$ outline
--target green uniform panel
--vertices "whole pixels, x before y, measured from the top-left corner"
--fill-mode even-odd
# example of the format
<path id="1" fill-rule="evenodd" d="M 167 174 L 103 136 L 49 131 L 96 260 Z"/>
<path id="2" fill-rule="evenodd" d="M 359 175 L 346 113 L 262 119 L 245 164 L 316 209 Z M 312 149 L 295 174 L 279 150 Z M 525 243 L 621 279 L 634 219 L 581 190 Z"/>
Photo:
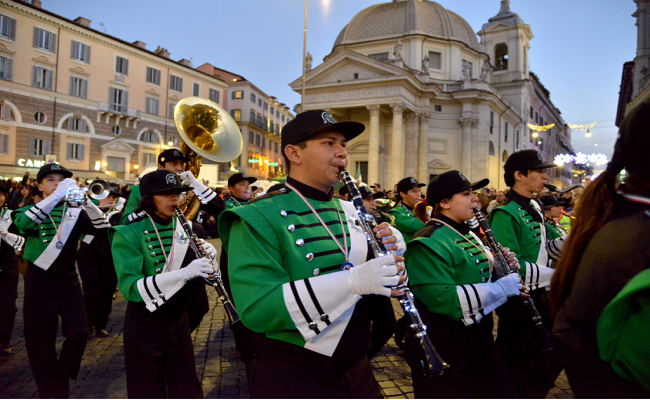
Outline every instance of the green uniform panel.
<path id="1" fill-rule="evenodd" d="M 57 231 L 51 220 L 53 220 L 58 228 L 59 227 L 63 216 L 64 202 L 54 208 L 50 213 L 51 218 L 45 218 L 41 224 L 38 224 L 24 214 L 26 211 L 33 207 L 33 205 L 28 206 L 15 210 L 12 214 L 13 222 L 19 233 L 26 238 L 24 259 L 30 262 L 34 263 L 52 241 L 58 241 L 57 236 Z"/>
<path id="2" fill-rule="evenodd" d="M 147 216 L 126 225 L 120 225 L 109 228 L 109 237 L 120 290 L 128 301 L 143 302 L 137 287 L 137 280 L 161 273 L 165 265 L 165 256 L 161 250 L 161 246 L 151 221 Z M 171 221 L 168 225 L 156 223 L 166 254 L 170 255 L 175 226 Z"/>
<path id="3" fill-rule="evenodd" d="M 490 278 L 490 272 L 489 261 L 483 252 L 477 248 L 482 246 L 471 233 L 461 236 L 448 227 L 438 223 L 428 224 L 423 233 L 428 229 L 435 229 L 430 237 L 423 236 L 417 237 L 408 243 L 405 259 L 410 285 L 414 294 L 423 302 L 431 312 L 448 316 L 452 320 L 459 321 L 463 319 L 461 308 L 457 292 L 457 285 L 484 283 L 488 282 Z"/>
<path id="4" fill-rule="evenodd" d="M 231 198 L 225 202 L 226 208 L 227 209 L 232 209 L 248 203 L 249 202 L 237 200 Z"/>
<path id="5" fill-rule="evenodd" d="M 536 263 L 542 243 L 541 234 L 541 226 L 532 216 L 515 201 L 511 201 L 504 205 L 494 208 L 489 217 L 491 228 L 495 238 L 501 245 L 510 249 L 516 256 L 520 263 L 521 268 L 520 275 L 525 278 L 526 274 L 526 265 L 524 262 Z M 531 199 L 531 207 L 533 207 Z"/>
<path id="6" fill-rule="evenodd" d="M 340 270 L 346 258 L 310 209 L 294 191 L 284 193 L 275 192 L 248 202 L 248 206 L 226 209 L 219 218 L 219 230 L 224 247 L 229 255 L 228 263 L 229 277 L 234 300 L 244 325 L 271 338 L 302 346 L 306 343 L 288 313 L 284 301 L 282 285 L 286 283 Z M 339 200 L 320 201 L 309 199 L 309 203 L 317 210 L 320 216 L 342 245 L 345 234 L 350 245 L 345 214 Z"/>
<path id="7" fill-rule="evenodd" d="M 650 270 L 645 270 L 633 278 L 605 308 L 598 321 L 597 334 L 600 357 L 611 366 L 615 373 L 625 380 L 636 383 L 650 392 L 650 337 L 648 333 L 650 329 Z"/>
<path id="8" fill-rule="evenodd" d="M 128 217 L 131 214 L 136 210 L 139 203 L 141 199 L 141 195 L 139 185 L 134 185 L 130 187 L 131 193 L 129 197 L 126 205 L 124 209 L 122 217 L 119 224 L 123 225 L 129 222 Z"/>
<path id="9" fill-rule="evenodd" d="M 546 222 L 546 226 L 547 240 L 553 240 L 562 237 L 562 235 L 555 227 L 552 223 Z"/>
<path id="10" fill-rule="evenodd" d="M 425 224 L 416 217 L 412 212 L 402 205 L 401 204 L 388 211 L 395 219 L 395 226 L 400 232 L 404 238 L 405 242 L 410 241 L 416 232 L 425 227 Z"/>

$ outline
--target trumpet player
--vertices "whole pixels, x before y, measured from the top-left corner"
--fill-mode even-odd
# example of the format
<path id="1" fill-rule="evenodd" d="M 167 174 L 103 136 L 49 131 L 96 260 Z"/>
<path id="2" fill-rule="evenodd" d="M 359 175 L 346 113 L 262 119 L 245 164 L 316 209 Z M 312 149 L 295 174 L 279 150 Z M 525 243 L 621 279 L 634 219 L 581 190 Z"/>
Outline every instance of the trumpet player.
<path id="1" fill-rule="evenodd" d="M 210 260 L 216 256 L 216 249 L 202 239 L 197 243 L 207 257 L 197 259 L 193 251 L 188 251 L 190 241 L 174 213 L 180 202 L 180 194 L 192 188 L 183 184 L 179 175 L 167 170 L 158 170 L 143 176 L 140 185 L 141 199 L 135 213 L 141 216 L 127 224 L 113 227 L 109 234 L 119 288 L 128 302 L 124 323 L 124 349 L 127 384 L 127 393 L 130 398 L 201 398 L 203 394 L 201 385 L 196 375 L 194 354 L 190 331 L 188 308 L 193 306 L 187 294 L 189 288 L 187 284 L 195 278 L 206 278 L 216 272 Z M 202 226 L 192 223 L 192 230 L 202 233 Z"/>
<path id="2" fill-rule="evenodd" d="M 79 238 L 83 233 L 98 236 L 106 235 L 109 224 L 101 211 L 87 199 L 80 207 L 69 207 L 65 199 L 70 189 L 76 187 L 76 182 L 70 177 L 74 174 L 58 164 L 53 163 L 42 166 L 37 175 L 38 187 L 43 193 L 43 199 L 36 204 L 24 207 L 13 212 L 14 223 L 20 234 L 24 235 L 26 239 L 24 258 L 28 263 L 24 279 L 25 288 L 24 305 L 24 335 L 30 364 L 41 398 L 66 398 L 69 393 L 69 379 L 76 379 L 88 336 L 85 305 L 75 266 Z M 59 315 L 62 320 L 62 332 L 65 339 L 58 359 L 55 346 Z"/>
<path id="3" fill-rule="evenodd" d="M 351 203 L 333 198 L 333 186 L 338 183 L 340 170 L 348 165 L 346 143 L 364 131 L 363 124 L 355 122 L 338 122 L 325 110 L 311 110 L 299 114 L 284 126 L 281 145 L 289 170 L 289 174 L 284 188 L 255 199 L 246 206 L 225 211 L 219 221 L 220 236 L 229 255 L 230 281 L 234 300 L 244 326 L 263 335 L 255 341 L 255 351 L 248 374 L 251 398 L 381 398 L 380 388 L 374 377 L 367 358 L 370 347 L 370 304 L 366 299 L 372 295 L 388 296 L 401 294 L 386 286 L 394 286 L 406 279 L 397 275 L 404 267 L 395 265 L 404 258 L 390 255 L 368 261 L 369 246 L 364 232 L 355 225 L 356 211 Z M 374 234 L 390 250 L 405 249 L 401 235 L 386 224 L 374 228 Z"/>

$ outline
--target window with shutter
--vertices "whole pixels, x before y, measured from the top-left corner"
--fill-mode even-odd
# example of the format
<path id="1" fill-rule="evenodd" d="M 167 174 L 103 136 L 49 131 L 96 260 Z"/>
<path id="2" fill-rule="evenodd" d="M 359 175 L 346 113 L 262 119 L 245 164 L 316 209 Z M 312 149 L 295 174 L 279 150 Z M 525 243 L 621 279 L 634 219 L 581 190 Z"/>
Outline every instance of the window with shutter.
<path id="1" fill-rule="evenodd" d="M 51 32 L 44 30 L 40 28 L 34 27 L 33 36 L 33 46 L 50 52 L 55 53 L 56 49 L 56 41 L 57 35 Z"/>
<path id="2" fill-rule="evenodd" d="M 5 15 L 0 14 L 0 36 L 11 40 L 15 40 L 16 20 Z"/>
<path id="3" fill-rule="evenodd" d="M 147 67 L 146 78 L 146 82 L 152 84 L 160 86 L 160 81 L 161 71 L 157 69 L 151 67 Z"/>
<path id="4" fill-rule="evenodd" d="M 209 99 L 214 102 L 218 104 L 219 104 L 219 91 L 211 88 L 209 92 Z"/>
<path id="5" fill-rule="evenodd" d="M 0 117 L 4 120 L 12 120 L 11 107 L 6 104 L 2 104 L 4 103 L 0 104 Z"/>
<path id="6" fill-rule="evenodd" d="M 116 55 L 115 58 L 115 73 L 118 73 L 124 75 L 128 75 L 128 59 Z"/>
<path id="7" fill-rule="evenodd" d="M 179 92 L 182 92 L 182 78 L 178 76 L 172 75 L 170 75 L 170 85 L 169 89 L 172 90 Z"/>
<path id="8" fill-rule="evenodd" d="M 176 106 L 176 102 L 170 102 L 169 105 L 168 113 L 167 117 L 169 118 L 173 118 L 175 106 Z"/>
<path id="9" fill-rule="evenodd" d="M 13 60 L 5 57 L 0 57 L 0 79 L 11 81 L 12 79 Z"/>
<path id="10" fill-rule="evenodd" d="M 157 115 L 158 115 L 159 109 L 159 100 L 156 98 L 151 97 L 147 97 L 146 100 L 146 112 L 150 114 Z"/>
<path id="11" fill-rule="evenodd" d="M 0 154 L 8 154 L 8 142 L 9 136 L 6 134 L 0 134 Z"/>
<path id="12" fill-rule="evenodd" d="M 195 82 L 193 84 L 193 96 L 195 96 L 199 97 L 200 95 L 200 84 Z"/>

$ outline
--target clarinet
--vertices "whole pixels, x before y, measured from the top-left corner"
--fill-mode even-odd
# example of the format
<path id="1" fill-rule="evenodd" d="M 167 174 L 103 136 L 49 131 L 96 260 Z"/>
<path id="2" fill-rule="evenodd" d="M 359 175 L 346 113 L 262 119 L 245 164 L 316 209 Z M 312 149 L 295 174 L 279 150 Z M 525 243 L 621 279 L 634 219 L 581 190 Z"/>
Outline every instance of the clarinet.
<path id="1" fill-rule="evenodd" d="M 420 344 L 424 352 L 424 360 L 421 359 L 424 375 L 441 375 L 450 366 L 438 354 L 427 333 L 427 328 L 424 324 L 414 303 L 414 296 L 407 285 L 403 283 L 390 289 L 395 290 L 401 290 L 404 294 L 397 297 L 402 308 L 409 321 L 409 325 L 415 332 L 415 337 L 419 339 Z M 386 250 L 384 245 L 377 239 L 373 231 L 377 224 L 373 216 L 365 208 L 363 200 L 348 171 L 341 168 L 340 178 L 347 186 L 359 219 L 361 229 L 364 231 L 366 238 L 372 249 L 373 253 L 376 258 L 393 253 Z"/>
<path id="2" fill-rule="evenodd" d="M 517 270 L 509 265 L 505 257 L 502 246 L 496 241 L 489 225 L 479 210 L 474 209 L 474 213 L 485 235 L 487 243 L 496 258 L 496 265 L 493 280 L 497 280 L 506 275 L 515 273 L 519 274 Z M 529 298 L 522 298 L 523 303 L 531 315 L 533 323 L 537 329 L 541 337 L 543 346 L 542 352 L 553 350 L 553 345 L 551 341 L 551 337 L 548 331 L 542 322 L 542 318 L 535 307 L 533 299 Z"/>
<path id="3" fill-rule="evenodd" d="M 220 276 L 218 274 L 214 274 L 212 278 L 204 278 L 207 284 L 215 288 L 216 291 L 223 304 L 230 322 L 230 327 L 240 322 L 239 316 L 226 291 Z M 197 258 L 204 258 L 196 243 L 198 239 L 196 235 L 193 231 L 189 223 L 182 212 L 178 207 L 175 207 L 175 212 L 180 222 L 182 227 L 189 239 L 189 244 Z"/>

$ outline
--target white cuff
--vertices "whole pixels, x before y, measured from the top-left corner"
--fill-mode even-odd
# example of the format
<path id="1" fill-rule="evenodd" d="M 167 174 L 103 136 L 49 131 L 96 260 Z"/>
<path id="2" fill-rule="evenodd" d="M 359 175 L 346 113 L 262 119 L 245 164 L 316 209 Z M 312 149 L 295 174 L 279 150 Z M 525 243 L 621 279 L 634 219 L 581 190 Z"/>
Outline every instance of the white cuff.
<path id="1" fill-rule="evenodd" d="M 337 272 L 283 284 L 283 294 L 286 307 L 296 327 L 306 341 L 313 339 L 340 317 L 360 300 L 361 296 L 352 291 L 349 282 L 349 270 Z"/>
<path id="2" fill-rule="evenodd" d="M 524 281 L 525 286 L 530 290 L 535 290 L 541 288 L 550 286 L 551 281 L 553 274 L 555 271 L 554 269 L 543 266 L 533 263 L 525 262 L 526 268 L 526 275 Z"/>
<path id="3" fill-rule="evenodd" d="M 107 228 L 111 226 L 106 217 L 99 208 L 89 201 L 83 206 L 83 207 L 91 220 L 95 228 L 98 229 Z"/>
<path id="4" fill-rule="evenodd" d="M 2 239 L 8 244 L 13 247 L 15 251 L 21 251 L 22 248 L 25 242 L 25 239 L 21 236 L 11 233 L 6 233 L 3 237 Z"/>
<path id="5" fill-rule="evenodd" d="M 137 282 L 138 290 L 147 308 L 150 312 L 154 312 L 183 287 L 186 282 L 183 277 L 181 270 L 177 270 L 140 279 Z"/>
<path id="6" fill-rule="evenodd" d="M 569 236 L 564 236 L 548 241 L 546 245 L 547 251 L 550 258 L 558 262 L 562 254 L 563 248 L 565 243 L 565 239 Z"/>
<path id="7" fill-rule="evenodd" d="M 213 191 L 197 180 L 194 180 L 190 185 L 202 204 L 206 204 L 217 196 L 216 192 Z"/>
<path id="8" fill-rule="evenodd" d="M 476 283 L 478 284 L 457 285 L 457 292 L 463 316 L 463 323 L 467 326 L 480 322 L 482 318 L 490 313 L 498 307 L 506 302 L 507 298 L 503 289 L 500 285 L 493 283 Z"/>
<path id="9" fill-rule="evenodd" d="M 43 222 L 47 217 L 56 205 L 60 199 L 53 195 L 50 195 L 39 202 L 25 212 L 25 215 L 36 223 L 39 224 Z"/>

